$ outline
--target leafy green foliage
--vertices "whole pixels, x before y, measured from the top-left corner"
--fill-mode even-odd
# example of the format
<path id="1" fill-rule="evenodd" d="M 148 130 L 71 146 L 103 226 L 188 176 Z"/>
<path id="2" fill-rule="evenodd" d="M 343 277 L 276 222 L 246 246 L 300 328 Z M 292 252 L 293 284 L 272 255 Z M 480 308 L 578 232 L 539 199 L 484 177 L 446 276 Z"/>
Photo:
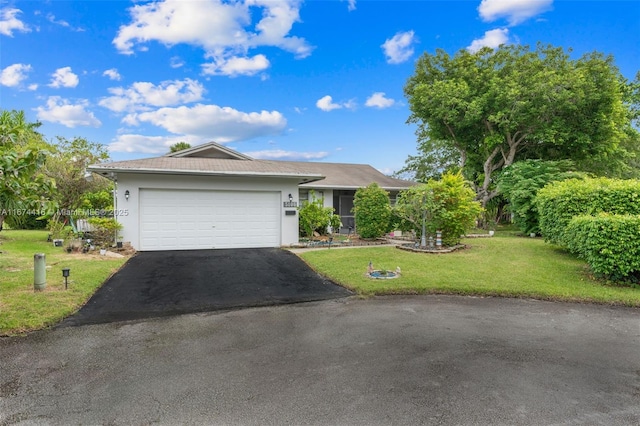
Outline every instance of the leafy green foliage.
<path id="1" fill-rule="evenodd" d="M 534 160 L 517 161 L 503 170 L 498 180 L 498 189 L 509 201 L 509 209 L 513 214 L 513 221 L 524 234 L 540 233 L 538 212 L 535 200 L 538 190 L 551 182 L 575 178 L 582 178 L 586 177 L 584 173 L 572 171 L 576 168 L 571 160 L 552 161 Z"/>
<path id="2" fill-rule="evenodd" d="M 458 244 L 465 233 L 474 226 L 475 222 L 482 210 L 479 202 L 474 201 L 475 193 L 466 183 L 462 174 L 458 173 L 445 173 L 440 180 L 430 180 L 425 184 L 413 187 L 403 191 L 399 194 L 394 210 L 395 214 L 413 225 L 413 229 L 418 235 L 422 235 L 423 224 L 428 235 L 435 236 L 436 231 L 442 231 L 442 240 L 444 245 L 451 246 Z"/>
<path id="3" fill-rule="evenodd" d="M 567 226 L 565 236 L 569 250 L 588 262 L 595 273 L 604 275 L 618 281 L 633 277 L 640 280 L 640 215 L 614 215 L 606 213 L 601 213 L 595 216 L 585 215 L 573 217 Z"/>
<path id="4" fill-rule="evenodd" d="M 418 147 L 418 154 L 409 156 L 405 162 L 405 166 L 394 174 L 395 177 L 413 180 L 418 182 L 425 183 L 430 179 L 440 179 L 443 173 L 450 171 L 454 172 L 460 170 L 460 152 L 444 141 L 434 140 L 427 138 L 419 140 Z"/>
<path id="5" fill-rule="evenodd" d="M 95 230 L 90 232 L 94 244 L 100 247 L 109 247 L 115 244 L 118 232 L 122 229 L 123 225 L 112 218 L 89 218 L 88 223 L 95 227 Z"/>
<path id="6" fill-rule="evenodd" d="M 474 183 L 478 198 L 484 205 L 498 194 L 494 181 L 500 170 L 520 159 L 536 158 L 553 160 L 571 158 L 584 170 L 619 175 L 629 168 L 629 159 L 639 152 L 638 133 L 631 125 L 631 94 L 625 98 L 625 93 L 633 94 L 611 58 L 598 53 L 592 53 L 575 60 L 560 48 L 538 45 L 534 51 L 527 46 L 503 45 L 496 49 L 484 48 L 474 53 L 462 48 L 453 57 L 440 49 L 434 54 L 425 53 L 417 62 L 414 75 L 410 77 L 404 89 L 412 113 L 407 122 L 418 124 L 417 134 L 423 155 L 431 155 L 435 158 L 453 150 L 457 151 L 465 177 Z M 421 163 L 411 159 L 407 166 L 419 176 Z M 432 159 L 426 158 L 426 164 L 436 164 Z M 448 165 L 454 156 L 446 155 Z"/>
<path id="7" fill-rule="evenodd" d="M 55 187 L 54 182 L 42 174 L 40 170 L 44 163 L 47 152 L 27 150 L 22 152 L 12 149 L 0 149 L 0 231 L 5 218 L 10 216 L 10 222 L 13 227 L 21 224 L 23 219 L 28 215 L 39 217 L 44 213 L 53 210 L 56 206 L 48 197 L 39 194 L 51 193 Z"/>
<path id="8" fill-rule="evenodd" d="M 108 160 L 109 156 L 108 152 L 102 144 L 91 142 L 84 138 L 77 137 L 70 140 L 58 136 L 56 144 L 52 146 L 53 152 L 48 156 L 45 167 L 45 173 L 56 181 L 56 191 L 48 196 L 53 198 L 61 208 L 71 210 L 81 209 L 87 199 L 85 194 L 93 192 L 109 191 L 113 189 L 113 183 L 104 177 L 94 174 L 87 176 L 86 168 L 90 165 Z"/>
<path id="9" fill-rule="evenodd" d="M 102 189 L 83 193 L 80 202 L 80 208 L 83 210 L 89 210 L 93 209 L 98 210 L 113 210 L 113 195 L 110 189 Z"/>
<path id="10" fill-rule="evenodd" d="M 371 183 L 368 187 L 358 189 L 355 194 L 353 211 L 355 215 L 356 230 L 359 236 L 363 238 L 377 238 L 382 236 L 387 232 L 391 217 L 391 209 L 389 197 L 389 193 L 380 187 L 375 183 Z"/>
<path id="11" fill-rule="evenodd" d="M 312 200 L 303 203 L 299 208 L 299 228 L 300 234 L 312 239 L 315 231 L 321 234 L 325 234 L 329 225 L 334 229 L 339 229 L 340 225 L 340 220 L 339 216 L 335 215 L 332 207 L 324 207 L 324 202 L 322 198 L 315 199 L 313 190 L 308 194 Z"/>
<path id="12" fill-rule="evenodd" d="M 180 151 L 186 149 L 191 148 L 191 145 L 188 143 L 184 141 L 180 141 L 170 146 L 170 153 L 172 153 Z"/>
<path id="13" fill-rule="evenodd" d="M 52 239 L 60 239 L 67 240 L 72 238 L 74 233 L 73 229 L 65 220 L 61 220 L 57 217 L 47 220 L 47 229 L 51 235 Z"/>
<path id="14" fill-rule="evenodd" d="M 584 215 L 595 215 L 599 213 L 607 213 L 623 215 L 640 215 L 640 180 L 621 180 L 605 178 L 594 178 L 581 180 L 573 179 L 551 183 L 538 191 L 536 203 L 539 214 L 540 229 L 546 241 L 565 246 L 569 243 L 565 234 L 566 228 L 573 217 Z"/>
<path id="15" fill-rule="evenodd" d="M 41 123 L 27 123 L 23 111 L 9 111 L 3 110 L 0 114 L 0 231 L 5 218 L 10 217 L 11 226 L 19 226 L 27 215 L 38 217 L 42 211 L 55 209 L 56 205 L 47 195 L 51 193 L 55 187 L 54 182 L 46 177 L 41 171 L 48 154 L 43 137 L 36 130 Z"/>

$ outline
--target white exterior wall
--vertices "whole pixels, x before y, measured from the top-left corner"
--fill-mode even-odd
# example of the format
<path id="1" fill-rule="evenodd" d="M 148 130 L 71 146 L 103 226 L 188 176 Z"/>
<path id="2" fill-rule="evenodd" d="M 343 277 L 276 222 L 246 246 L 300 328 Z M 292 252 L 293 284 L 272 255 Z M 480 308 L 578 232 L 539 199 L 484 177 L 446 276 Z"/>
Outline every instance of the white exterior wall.
<path id="1" fill-rule="evenodd" d="M 201 176 L 149 174 L 118 173 L 116 205 L 117 220 L 124 226 L 121 232 L 124 242 L 129 242 L 136 249 L 140 249 L 139 234 L 140 189 L 230 190 L 234 191 L 275 191 L 281 193 L 281 245 L 286 246 L 298 242 L 298 212 L 293 215 L 286 215 L 285 210 L 298 210 L 294 208 L 284 208 L 282 202 L 288 201 L 289 194 L 291 194 L 294 202 L 298 203 L 298 189 L 297 180 L 280 178 L 273 178 Z M 129 191 L 129 200 L 125 198 L 125 191 Z"/>
<path id="2" fill-rule="evenodd" d="M 304 187 L 303 190 L 308 191 L 310 198 L 313 191 L 313 199 L 319 199 L 323 198 L 323 207 L 334 207 L 333 202 L 333 189 L 320 189 L 310 188 Z"/>

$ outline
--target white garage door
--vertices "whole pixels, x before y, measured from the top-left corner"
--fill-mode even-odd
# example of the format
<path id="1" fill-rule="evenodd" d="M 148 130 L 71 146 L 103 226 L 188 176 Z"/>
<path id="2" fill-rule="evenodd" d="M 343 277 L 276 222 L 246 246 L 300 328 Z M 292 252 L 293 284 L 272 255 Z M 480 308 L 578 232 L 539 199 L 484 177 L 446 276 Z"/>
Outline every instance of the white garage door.
<path id="1" fill-rule="evenodd" d="M 253 192 L 141 189 L 140 194 L 140 249 L 144 251 L 165 250 L 187 250 L 196 249 L 277 247 L 280 243 L 280 192 Z"/>

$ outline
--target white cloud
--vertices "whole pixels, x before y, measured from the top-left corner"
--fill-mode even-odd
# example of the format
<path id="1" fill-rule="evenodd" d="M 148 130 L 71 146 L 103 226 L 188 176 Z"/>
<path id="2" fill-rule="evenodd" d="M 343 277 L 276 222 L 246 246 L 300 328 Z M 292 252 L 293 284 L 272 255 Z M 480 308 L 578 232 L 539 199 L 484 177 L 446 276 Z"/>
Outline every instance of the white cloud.
<path id="1" fill-rule="evenodd" d="M 128 88 L 117 87 L 107 89 L 113 96 L 104 98 L 99 101 L 99 105 L 109 109 L 115 112 L 132 111 L 149 109 L 149 107 L 162 107 L 194 102 L 201 100 L 205 90 L 202 84 L 197 81 L 188 78 L 183 80 L 164 81 L 157 85 L 147 82 L 138 82 L 134 83 Z"/>
<path id="2" fill-rule="evenodd" d="M 170 150 L 170 146 L 178 142 L 184 141 L 193 146 L 205 142 L 205 140 L 184 135 L 180 136 L 148 136 L 136 134 L 119 134 L 115 140 L 108 145 L 109 151 L 114 152 L 138 153 L 153 154 L 167 154 Z"/>
<path id="3" fill-rule="evenodd" d="M 45 107 L 39 107 L 35 109 L 38 119 L 49 122 L 58 123 L 71 128 L 83 126 L 99 127 L 102 123 L 96 118 L 92 112 L 86 110 L 86 107 L 89 105 L 87 100 L 81 99 L 72 104 L 67 100 L 57 96 L 52 96 L 48 98 Z"/>
<path id="4" fill-rule="evenodd" d="M 16 17 L 19 14 L 23 12 L 19 9 L 11 8 L 7 7 L 0 10 L 0 34 L 12 37 L 13 35 L 13 31 L 30 32 L 31 30 L 26 24 Z"/>
<path id="5" fill-rule="evenodd" d="M 487 47 L 496 48 L 502 44 L 506 44 L 509 39 L 508 35 L 509 31 L 508 29 L 495 29 L 486 32 L 482 38 L 474 40 L 467 48 L 470 52 L 475 53 L 483 47 Z"/>
<path id="6" fill-rule="evenodd" d="M 506 18 L 510 25 L 516 25 L 532 17 L 542 13 L 550 9 L 554 0 L 521 0 L 517 1 L 511 0 L 483 0 L 477 10 L 484 21 L 491 22 L 501 18 Z"/>
<path id="7" fill-rule="evenodd" d="M 117 81 L 121 80 L 122 77 L 121 76 L 116 68 L 110 68 L 112 69 L 105 70 L 102 75 L 105 76 L 109 77 L 111 80 L 115 80 Z"/>
<path id="8" fill-rule="evenodd" d="M 31 84 L 28 86 L 28 90 L 33 91 L 37 90 L 39 86 L 38 85 L 38 84 L 33 83 L 35 84 Z"/>
<path id="9" fill-rule="evenodd" d="M 77 86 L 79 82 L 79 78 L 76 74 L 72 72 L 71 67 L 58 68 L 55 73 L 52 75 L 52 79 L 49 85 L 50 87 L 57 88 L 63 87 L 72 88 Z"/>
<path id="10" fill-rule="evenodd" d="M 301 161 L 317 160 L 326 158 L 329 154 L 328 152 L 300 152 L 280 150 L 263 150 L 261 151 L 245 152 L 245 154 L 255 159 L 274 160 Z"/>
<path id="11" fill-rule="evenodd" d="M 203 64 L 202 66 L 204 74 L 213 75 L 224 75 L 231 76 L 246 75 L 250 76 L 266 69 L 271 65 L 265 55 L 259 54 L 251 58 L 245 57 L 233 57 L 226 59 L 218 58 L 214 58 L 214 62 Z"/>
<path id="12" fill-rule="evenodd" d="M 388 63 L 397 64 L 407 61 L 414 53 L 413 44 L 417 41 L 414 35 L 414 31 L 411 31 L 404 32 L 399 32 L 391 38 L 386 40 L 381 46 L 382 47 Z"/>
<path id="13" fill-rule="evenodd" d="M 19 86 L 21 82 L 27 79 L 27 75 L 26 74 L 32 70 L 31 65 L 18 63 L 8 66 L 1 71 L 0 76 L 0 85 L 11 87 L 15 87 Z"/>
<path id="14" fill-rule="evenodd" d="M 183 66 L 184 66 L 185 62 L 178 56 L 174 56 L 170 58 L 170 64 L 171 68 L 179 68 Z"/>
<path id="15" fill-rule="evenodd" d="M 82 28 L 80 28 L 72 27 L 67 21 L 63 20 L 57 20 L 55 16 L 52 14 L 48 14 L 46 18 L 50 22 L 57 25 L 67 28 L 73 31 L 79 32 L 83 32 L 86 31 Z"/>
<path id="16" fill-rule="evenodd" d="M 371 107 L 375 107 L 381 109 L 387 108 L 392 106 L 395 104 L 395 100 L 385 97 L 385 92 L 374 92 L 366 101 L 364 106 Z"/>
<path id="17" fill-rule="evenodd" d="M 245 140 L 266 135 L 279 134 L 286 128 L 287 121 L 283 115 L 277 111 L 244 112 L 228 107 L 222 107 L 215 105 L 198 104 L 191 107 L 182 106 L 173 108 L 166 107 L 153 111 L 140 113 L 131 118 L 131 123 L 138 122 L 149 123 L 162 128 L 172 133 L 206 137 L 210 140 L 214 140 L 224 143 Z"/>
<path id="18" fill-rule="evenodd" d="M 353 11 L 356 10 L 356 0 L 347 0 L 348 4 L 348 9 L 349 11 Z"/>
<path id="19" fill-rule="evenodd" d="M 342 108 L 341 104 L 333 103 L 332 97 L 330 95 L 326 95 L 318 100 L 315 105 L 320 109 L 324 111 L 329 111 Z"/>
<path id="20" fill-rule="evenodd" d="M 268 61 L 264 55 L 257 55 L 250 58 L 247 54 L 250 49 L 262 46 L 272 46 L 291 52 L 298 58 L 304 58 L 311 53 L 312 47 L 302 38 L 289 35 L 293 24 L 300 21 L 299 12 L 300 4 L 299 0 L 249 0 L 234 2 L 225 2 L 221 0 L 201 1 L 160 0 L 149 3 L 137 4 L 129 9 L 132 20 L 130 24 L 121 26 L 113 43 L 121 53 L 132 54 L 136 47 L 140 50 L 142 44 L 154 41 L 170 46 L 182 43 L 203 48 L 205 52 L 205 58 L 213 58 L 213 63 L 205 64 L 205 72 L 218 75 L 252 75 L 268 66 Z M 253 25 L 253 16 L 262 17 Z"/>
<path id="21" fill-rule="evenodd" d="M 336 109 L 343 109 L 341 108 L 353 109 L 357 106 L 355 100 L 352 99 L 348 101 L 340 103 L 335 103 L 330 95 L 326 95 L 318 100 L 316 103 L 317 108 L 327 112 Z"/>

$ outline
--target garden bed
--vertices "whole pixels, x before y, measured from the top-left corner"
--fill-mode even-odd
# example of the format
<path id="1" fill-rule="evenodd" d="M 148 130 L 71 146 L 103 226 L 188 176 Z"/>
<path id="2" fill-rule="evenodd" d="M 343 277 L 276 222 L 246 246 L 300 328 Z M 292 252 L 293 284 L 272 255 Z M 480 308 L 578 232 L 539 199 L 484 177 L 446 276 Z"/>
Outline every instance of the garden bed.
<path id="1" fill-rule="evenodd" d="M 400 244 L 395 246 L 397 248 L 403 250 L 421 253 L 442 254 L 454 252 L 454 251 L 466 248 L 466 245 L 462 244 L 457 245 L 449 247 L 439 247 L 441 248 L 433 247 L 421 247 L 416 244 Z"/>

